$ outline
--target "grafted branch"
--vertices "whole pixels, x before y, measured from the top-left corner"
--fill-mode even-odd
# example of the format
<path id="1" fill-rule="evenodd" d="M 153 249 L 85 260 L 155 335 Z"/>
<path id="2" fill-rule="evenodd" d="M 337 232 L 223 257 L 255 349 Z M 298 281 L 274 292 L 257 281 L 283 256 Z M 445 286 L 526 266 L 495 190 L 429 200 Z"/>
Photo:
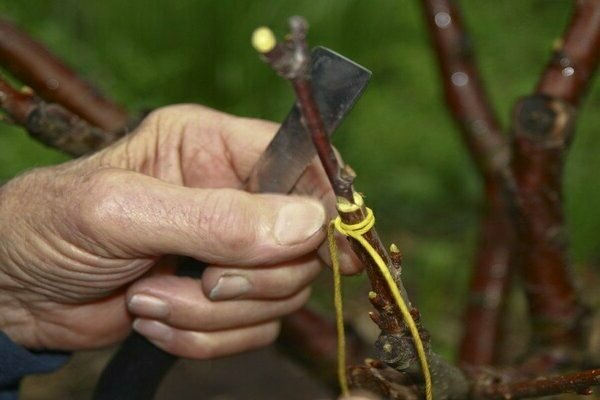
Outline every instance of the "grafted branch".
<path id="1" fill-rule="evenodd" d="M 54 55 L 43 45 L 35 40 L 4 18 L 0 18 L 0 64 L 23 82 L 32 88 L 41 97 L 51 103 L 59 104 L 81 118 L 102 129 L 115 132 L 124 129 L 128 121 L 128 115 L 123 108 L 106 98 Z"/>
<path id="2" fill-rule="evenodd" d="M 291 32 L 285 42 L 277 43 L 270 37 L 255 40 L 255 46 L 262 54 L 264 60 L 293 85 L 306 129 L 311 135 L 318 154 L 325 171 L 338 198 L 340 216 L 343 222 L 350 225 L 359 223 L 367 217 L 367 210 L 362 203 L 358 201 L 352 185 L 354 174 L 349 167 L 340 165 L 324 129 L 322 119 L 313 95 L 309 76 L 306 72 L 310 62 L 310 56 L 305 39 L 307 27 L 306 22 L 298 17 L 291 17 L 290 22 Z M 377 357 L 417 384 L 404 388 L 407 392 L 419 394 L 422 389 L 423 377 L 420 362 L 408 327 L 380 270 L 372 256 L 353 237 L 349 241 L 354 251 L 364 264 L 373 290 L 368 296 L 376 311 L 370 314 L 374 322 L 379 326 L 381 333 L 375 345 Z M 417 325 L 421 337 L 427 348 L 430 369 L 434 384 L 434 392 L 438 398 L 457 399 L 464 398 L 468 390 L 468 384 L 462 372 L 444 361 L 431 351 L 429 343 L 429 335 L 421 325 L 419 311 L 411 306 L 411 313 Z M 362 235 L 387 266 L 395 281 L 406 304 L 411 305 L 402 283 L 400 258 L 391 256 L 383 245 L 375 229 L 371 228 Z M 351 373 L 350 377 L 352 384 L 368 389 L 373 380 L 367 377 L 367 383 L 355 378 L 357 374 Z M 392 253 L 398 253 L 394 245 Z"/>
<path id="3" fill-rule="evenodd" d="M 504 305 L 511 278 L 514 244 L 514 234 L 510 219 L 510 211 L 504 188 L 504 181 L 509 174 L 509 146 L 485 93 L 474 57 L 472 42 L 464 26 L 457 1 L 443 0 L 421 0 L 422 7 L 442 78 L 446 103 L 461 132 L 464 141 L 483 181 L 485 190 L 483 214 L 481 218 L 479 238 L 469 286 L 469 300 L 466 311 L 464 330 L 459 356 L 460 361 L 472 365 L 490 365 L 496 361 Z"/>

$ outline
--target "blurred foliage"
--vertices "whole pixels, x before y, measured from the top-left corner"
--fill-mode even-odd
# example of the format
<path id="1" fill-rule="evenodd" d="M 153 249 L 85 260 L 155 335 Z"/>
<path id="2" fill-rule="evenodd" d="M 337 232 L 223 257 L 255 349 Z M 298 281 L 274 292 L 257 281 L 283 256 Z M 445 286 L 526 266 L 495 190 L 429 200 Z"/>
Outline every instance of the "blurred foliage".
<path id="1" fill-rule="evenodd" d="M 310 42 L 330 47 L 371 69 L 374 74 L 370 88 L 335 137 L 335 144 L 358 173 L 357 188 L 366 194 L 377 215 L 386 240 L 396 240 L 404 253 L 407 286 L 414 295 L 439 345 L 448 350 L 456 339 L 477 226 L 477 217 L 480 204 L 480 183 L 443 104 L 440 85 L 417 1 L 399 0 L 361 1 L 357 0 L 297 1 L 266 0 L 242 1 L 172 0 L 168 1 L 126 0 L 56 0 L 52 1 L 0 0 L 0 11 L 42 41 L 112 97 L 134 112 L 177 102 L 197 102 L 235 114 L 280 121 L 294 101 L 289 87 L 258 59 L 248 40 L 255 26 L 269 24 L 280 34 L 285 33 L 287 17 L 294 14 L 304 15 L 311 23 Z M 570 2 L 545 0 L 507 1 L 463 0 L 463 12 L 471 28 L 484 79 L 503 123 L 508 124 L 511 107 L 517 97 L 529 93 L 549 56 L 552 42 L 563 30 L 569 14 Z M 596 85 L 582 111 L 578 133 L 567 165 L 566 196 L 574 259 L 579 264 L 600 262 L 600 248 L 596 233 L 600 231 L 600 186 L 595 175 L 600 169 L 600 136 L 593 131 L 600 125 L 600 91 Z M 30 140 L 18 129 L 2 125 L 0 129 L 0 181 L 31 167 L 61 162 L 67 158 Z"/>

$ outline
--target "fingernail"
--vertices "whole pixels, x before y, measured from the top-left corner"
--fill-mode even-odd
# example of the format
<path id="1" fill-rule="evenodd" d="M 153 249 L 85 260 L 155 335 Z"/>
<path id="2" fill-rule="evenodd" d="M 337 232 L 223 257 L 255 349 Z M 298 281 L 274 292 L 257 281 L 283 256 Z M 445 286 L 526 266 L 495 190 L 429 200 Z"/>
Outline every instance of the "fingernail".
<path id="1" fill-rule="evenodd" d="M 136 294 L 128 301 L 128 308 L 131 313 L 149 318 L 166 318 L 169 314 L 169 307 L 166 302 L 158 298 L 152 296 L 141 294 Z"/>
<path id="2" fill-rule="evenodd" d="M 143 319 L 136 319 L 133 323 L 133 329 L 137 332 L 151 340 L 164 341 L 168 341 L 172 338 L 173 334 L 173 330 L 168 326 L 160 322 L 151 320 Z"/>
<path id="3" fill-rule="evenodd" d="M 238 298 L 251 290 L 252 286 L 248 279 L 241 275 L 222 275 L 217 281 L 217 282 L 210 292 L 209 297 L 212 300 L 226 300 Z"/>
<path id="4" fill-rule="evenodd" d="M 309 202 L 303 202 L 301 203 L 290 203 L 283 206 L 279 212 L 274 227 L 274 234 L 277 241 L 283 245 L 291 245 L 300 243 L 307 240 L 321 229 L 325 222 L 325 215 L 323 207 L 315 203 Z"/>

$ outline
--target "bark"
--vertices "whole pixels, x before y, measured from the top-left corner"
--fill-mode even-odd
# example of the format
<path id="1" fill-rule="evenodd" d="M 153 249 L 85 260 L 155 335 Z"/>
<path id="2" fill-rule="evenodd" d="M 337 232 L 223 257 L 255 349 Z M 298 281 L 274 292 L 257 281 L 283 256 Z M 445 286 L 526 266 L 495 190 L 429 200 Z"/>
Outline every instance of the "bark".
<path id="1" fill-rule="evenodd" d="M 338 199 L 338 203 L 349 206 L 350 211 L 344 211 L 338 206 L 338 211 L 343 222 L 347 224 L 356 224 L 364 220 L 368 212 L 363 203 L 359 203 L 352 185 L 354 174 L 350 167 L 341 165 L 334 152 L 323 125 L 322 119 L 313 95 L 307 69 L 310 64 L 310 57 L 305 39 L 307 26 L 304 20 L 294 16 L 290 21 L 291 32 L 285 42 L 276 45 L 262 54 L 262 58 L 293 85 L 305 126 L 312 138 L 325 172 Z M 419 383 L 413 387 L 403 386 L 403 392 L 419 395 L 420 391 L 424 390 L 422 368 L 410 331 L 378 266 L 366 249 L 353 238 L 349 238 L 352 249 L 364 264 L 373 290 L 368 296 L 376 310 L 369 315 L 379 327 L 381 334 L 375 345 L 377 356 L 388 365 Z M 394 258 L 385 249 L 374 227 L 362 235 L 384 261 L 396 283 L 405 302 L 410 309 L 418 329 L 426 351 L 436 397 L 440 399 L 456 399 L 465 397 L 468 387 L 467 379 L 460 370 L 447 363 L 431 351 L 429 343 L 429 334 L 421 325 L 419 311 L 411 305 L 401 280 L 401 269 L 399 253 L 396 247 L 392 246 Z M 355 379 L 351 376 L 351 382 L 360 389 L 369 389 L 371 385 L 380 385 L 366 373 L 361 375 L 364 379 Z"/>
<path id="2" fill-rule="evenodd" d="M 545 377 L 502 384 L 488 386 L 480 389 L 476 389 L 472 397 L 474 399 L 498 400 L 531 398 L 545 396 L 549 396 L 564 393 L 574 393 L 582 395 L 589 395 L 593 394 L 592 387 L 600 385 L 600 369 L 586 371 L 573 373 L 559 376 Z"/>
<path id="3" fill-rule="evenodd" d="M 543 73 L 535 94 L 521 99 L 516 105 L 513 120 L 512 165 L 518 188 L 519 204 L 521 208 L 517 222 L 520 268 L 534 325 L 534 344 L 543 347 L 566 348 L 577 351 L 581 349 L 581 322 L 586 311 L 579 298 L 572 274 L 568 253 L 568 242 L 565 227 L 562 185 L 562 178 L 566 154 L 574 134 L 574 125 L 577 109 L 590 83 L 600 58 L 600 0 L 582 0 L 576 2 L 571 21 L 550 62 Z"/>
<path id="4" fill-rule="evenodd" d="M 483 87 L 473 52 L 472 42 L 463 23 L 457 0 L 422 0 L 421 3 L 442 79 L 446 104 L 459 128 L 464 142 L 484 183 L 484 209 L 480 220 L 479 237 L 469 288 L 469 299 L 466 310 L 463 336 L 460 347 L 459 361 L 471 365 L 489 365 L 497 361 L 498 345 L 502 328 L 502 317 L 510 284 L 514 250 L 514 232 L 510 220 L 510 210 L 506 198 L 503 180 L 509 172 L 509 151 L 508 144 Z"/>
<path id="5" fill-rule="evenodd" d="M 331 387 L 337 389 L 338 385 L 336 372 L 337 354 L 337 339 L 335 322 L 307 308 L 304 308 L 282 319 L 282 330 L 277 342 L 278 347 L 281 351 L 302 364 L 309 371 Z M 360 363 L 368 355 L 370 348 L 349 324 L 346 328 L 346 345 L 348 363 Z"/>
<path id="6" fill-rule="evenodd" d="M 16 90 L 7 82 L 0 78 L 0 107 L 7 115 L 10 120 L 26 129 L 33 138 L 49 146 L 60 150 L 74 156 L 78 156 L 95 151 L 107 146 L 119 138 L 123 133 L 106 132 L 90 124 L 59 105 L 47 103 L 37 98 L 33 94 Z"/>
<path id="7" fill-rule="evenodd" d="M 0 18 L 0 64 L 23 82 L 29 86 L 41 97 L 48 102 L 58 104 L 90 123 L 104 130 L 114 132 L 125 128 L 128 122 L 128 115 L 124 109 L 102 95 L 67 66 L 44 46 L 5 19 Z"/>

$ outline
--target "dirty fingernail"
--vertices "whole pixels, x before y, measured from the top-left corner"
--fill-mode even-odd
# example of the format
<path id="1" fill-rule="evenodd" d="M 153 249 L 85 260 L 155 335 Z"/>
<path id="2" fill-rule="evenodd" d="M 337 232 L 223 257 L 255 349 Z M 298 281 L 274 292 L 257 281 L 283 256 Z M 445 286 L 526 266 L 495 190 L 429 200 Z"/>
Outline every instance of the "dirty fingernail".
<path id="1" fill-rule="evenodd" d="M 238 298 L 249 292 L 251 290 L 252 286 L 249 280 L 245 277 L 241 275 L 223 275 L 218 279 L 216 284 L 210 292 L 209 297 L 212 300 L 226 300 Z"/>
<path id="2" fill-rule="evenodd" d="M 277 241 L 283 245 L 294 245 L 305 241 L 311 237 L 321 229 L 325 222 L 325 213 L 323 208 L 320 204 L 313 202 L 303 202 L 301 203 L 290 203 L 283 206 L 279 212 L 274 227 L 274 234 Z"/>
<path id="3" fill-rule="evenodd" d="M 168 316 L 169 312 L 169 307 L 166 302 L 156 297 L 142 294 L 136 294 L 128 301 L 128 308 L 131 313 L 145 317 L 152 318 L 164 318 Z"/>
<path id="4" fill-rule="evenodd" d="M 164 342 L 168 341 L 172 338 L 173 334 L 173 330 L 168 326 L 158 321 L 143 319 L 136 319 L 133 324 L 133 329 L 137 332 L 151 340 L 163 341 Z"/>

